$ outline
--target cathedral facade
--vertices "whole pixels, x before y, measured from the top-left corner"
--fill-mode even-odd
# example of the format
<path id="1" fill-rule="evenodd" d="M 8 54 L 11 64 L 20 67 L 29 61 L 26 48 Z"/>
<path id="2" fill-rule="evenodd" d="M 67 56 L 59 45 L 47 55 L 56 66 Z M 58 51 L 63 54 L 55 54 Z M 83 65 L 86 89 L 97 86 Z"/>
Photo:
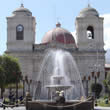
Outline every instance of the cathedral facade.
<path id="1" fill-rule="evenodd" d="M 91 76 L 91 72 L 100 72 L 100 76 L 99 80 L 101 81 L 104 79 L 105 69 L 104 70 L 105 64 L 105 53 L 104 49 L 103 30 L 103 18 L 99 16 L 99 14 L 96 9 L 95 9 L 90 6 L 87 7 L 80 11 L 79 16 L 76 17 L 75 25 L 76 29 L 76 37 L 77 39 L 75 40 L 73 35 L 67 30 L 61 27 L 61 25 L 58 21 L 55 28 L 47 32 L 44 36 L 41 43 L 39 44 L 35 44 L 35 34 L 36 22 L 35 17 L 32 16 L 32 12 L 26 8 L 25 9 L 23 5 L 21 5 L 21 7 L 13 11 L 13 12 L 12 16 L 7 17 L 7 48 L 6 53 L 13 56 L 17 57 L 19 60 L 22 71 L 23 76 L 27 76 L 31 79 L 35 80 L 34 76 L 39 74 L 42 64 L 44 58 L 49 49 L 62 49 L 71 53 L 75 60 L 82 78 L 84 77 L 82 76 Z"/>

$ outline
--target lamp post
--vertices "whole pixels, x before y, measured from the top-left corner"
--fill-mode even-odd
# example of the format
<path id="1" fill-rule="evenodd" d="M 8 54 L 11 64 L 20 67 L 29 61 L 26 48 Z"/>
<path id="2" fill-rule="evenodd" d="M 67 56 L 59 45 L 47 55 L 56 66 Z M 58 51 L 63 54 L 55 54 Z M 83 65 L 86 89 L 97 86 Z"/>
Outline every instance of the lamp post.
<path id="1" fill-rule="evenodd" d="M 97 81 L 97 80 L 100 76 L 100 72 L 99 71 L 97 72 L 93 72 L 95 71 L 91 72 L 92 78 L 93 80 L 94 78 L 94 83 L 96 87 Z M 96 100 L 96 89 L 95 91 L 95 95 L 94 93 L 95 96 L 94 96 Z"/>
<path id="2" fill-rule="evenodd" d="M 83 83 L 86 82 L 86 95 L 88 98 L 88 84 L 91 79 L 91 77 L 89 76 L 84 76 L 82 81 Z"/>
<path id="3" fill-rule="evenodd" d="M 97 102 L 96 89 L 97 79 L 99 78 L 100 74 L 99 70 L 98 72 L 93 72 L 95 71 L 91 72 L 92 78 L 93 79 L 94 78 L 95 90 L 94 94 L 95 102 L 95 106 L 97 106 Z"/>
<path id="4" fill-rule="evenodd" d="M 18 99 L 18 79 L 16 82 L 16 99 Z"/>
<path id="5" fill-rule="evenodd" d="M 22 72 L 16 72 L 16 99 L 18 99 L 18 88 L 19 76 L 21 73 Z"/>
<path id="6" fill-rule="evenodd" d="M 28 79 L 28 76 L 25 76 L 25 80 L 28 86 L 28 91 L 30 94 L 30 86 L 32 82 L 32 79 Z"/>
<path id="7" fill-rule="evenodd" d="M 16 103 L 18 103 L 18 84 L 20 80 L 21 72 L 17 72 L 15 73 L 16 75 Z M 17 104 L 16 106 L 18 106 Z"/>
<path id="8" fill-rule="evenodd" d="M 22 75 L 22 79 L 23 89 L 23 97 L 25 97 L 25 79 Z"/>

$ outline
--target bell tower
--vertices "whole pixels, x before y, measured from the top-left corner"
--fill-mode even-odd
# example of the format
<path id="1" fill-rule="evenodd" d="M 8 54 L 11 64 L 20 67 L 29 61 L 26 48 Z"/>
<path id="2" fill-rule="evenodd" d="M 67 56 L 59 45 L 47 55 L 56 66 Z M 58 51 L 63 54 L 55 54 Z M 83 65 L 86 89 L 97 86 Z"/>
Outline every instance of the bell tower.
<path id="1" fill-rule="evenodd" d="M 100 15 L 99 14 L 96 9 L 92 8 L 89 4 L 88 7 L 83 9 L 80 13 L 78 17 L 77 16 L 75 24 L 76 26 L 77 42 L 77 43 L 79 50 L 85 50 L 92 49 L 90 50 L 95 49 L 104 50 L 104 46 L 103 33 L 103 18 L 98 16 Z"/>
<path id="2" fill-rule="evenodd" d="M 31 12 L 26 8 L 25 9 L 22 3 L 20 7 L 21 8 L 19 8 L 14 11 L 13 12 L 12 16 L 8 17 L 7 18 L 7 51 L 32 51 L 32 47 L 35 42 L 35 28 L 36 22 L 34 17 L 33 17 Z"/>

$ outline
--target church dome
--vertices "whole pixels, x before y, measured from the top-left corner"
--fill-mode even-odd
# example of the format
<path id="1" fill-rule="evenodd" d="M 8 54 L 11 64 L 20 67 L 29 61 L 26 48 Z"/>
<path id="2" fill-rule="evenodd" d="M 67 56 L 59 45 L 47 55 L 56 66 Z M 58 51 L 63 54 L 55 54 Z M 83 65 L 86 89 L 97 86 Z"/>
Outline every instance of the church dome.
<path id="1" fill-rule="evenodd" d="M 23 12 L 28 14 L 26 15 L 30 15 L 31 17 L 32 13 L 29 9 L 25 8 L 24 7 L 22 3 L 19 9 L 18 7 L 14 12 L 13 10 L 13 14 L 17 14 Z"/>
<path id="2" fill-rule="evenodd" d="M 57 23 L 56 26 L 57 27 L 47 32 L 44 36 L 42 40 L 42 43 L 49 43 L 53 41 L 54 41 L 65 44 L 75 44 L 75 40 L 73 36 L 70 32 L 65 29 L 61 28 L 61 24 L 59 23 Z"/>
<path id="3" fill-rule="evenodd" d="M 94 8 L 92 8 L 89 4 L 88 7 L 81 10 L 79 16 L 80 17 L 81 17 L 94 16 L 99 17 L 99 15 L 98 11 Z"/>

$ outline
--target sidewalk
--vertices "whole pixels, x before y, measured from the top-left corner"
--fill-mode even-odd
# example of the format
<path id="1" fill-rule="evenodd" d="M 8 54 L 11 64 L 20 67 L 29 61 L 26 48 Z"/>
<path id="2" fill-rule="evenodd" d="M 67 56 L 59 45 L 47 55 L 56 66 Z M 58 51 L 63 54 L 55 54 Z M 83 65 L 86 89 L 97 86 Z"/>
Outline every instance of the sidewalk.
<path id="1" fill-rule="evenodd" d="M 9 107 L 4 110 L 26 110 L 25 107 L 17 107 L 11 108 Z M 95 110 L 110 110 L 110 107 L 95 107 Z M 2 110 L 4 109 L 0 107 L 0 110 Z"/>
<path id="2" fill-rule="evenodd" d="M 110 110 L 110 107 L 101 107 L 97 106 L 99 107 L 95 107 L 95 110 Z"/>
<path id="3" fill-rule="evenodd" d="M 5 108 L 5 110 L 26 110 L 25 107 L 16 107 L 12 108 L 8 107 L 9 108 Z M 4 110 L 4 109 L 0 107 L 0 110 Z"/>

